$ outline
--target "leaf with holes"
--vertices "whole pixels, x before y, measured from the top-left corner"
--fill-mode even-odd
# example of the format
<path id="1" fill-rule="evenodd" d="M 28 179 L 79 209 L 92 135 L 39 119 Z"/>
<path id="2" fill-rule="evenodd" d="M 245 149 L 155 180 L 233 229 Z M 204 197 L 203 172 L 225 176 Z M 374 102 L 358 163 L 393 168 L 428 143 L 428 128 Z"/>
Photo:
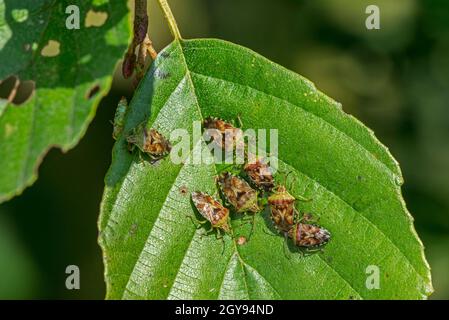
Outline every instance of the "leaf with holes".
<path id="1" fill-rule="evenodd" d="M 107 297 L 113 299 L 404 299 L 425 299 L 432 291 L 429 268 L 423 253 L 423 249 L 401 195 L 402 176 L 398 164 L 368 129 L 355 119 L 343 112 L 340 105 L 315 89 L 312 83 L 245 48 L 219 40 L 176 40 L 160 54 L 140 85 L 131 103 L 125 126 L 125 133 L 143 121 L 167 136 L 176 129 L 183 128 L 193 136 L 193 123 L 211 115 L 231 120 L 240 115 L 244 129 L 278 129 L 280 170 L 293 173 L 290 193 L 314 199 L 302 205 L 302 209 L 320 218 L 320 223 L 332 233 L 332 239 L 322 252 L 303 257 L 290 246 L 286 256 L 283 237 L 270 235 L 271 225 L 267 210 L 257 215 L 254 233 L 246 242 L 225 236 L 225 247 L 213 234 L 202 238 L 203 228 L 197 230 L 188 217 L 196 213 L 188 195 L 195 189 L 213 194 L 217 191 L 214 179 L 218 168 L 213 164 L 194 165 L 191 160 L 182 165 L 175 164 L 167 158 L 153 165 L 128 152 L 123 136 L 114 147 L 112 165 L 107 176 L 99 224 L 100 238 L 106 269 Z M 233 218 L 232 224 L 234 232 L 249 226 L 239 226 L 242 222 Z M 197 148 L 205 148 L 205 141 L 190 141 Z"/>
<path id="2" fill-rule="evenodd" d="M 19 193 L 36 179 L 37 166 L 50 146 L 57 146 L 66 151 L 75 146 L 85 132 L 95 113 L 96 107 L 103 96 L 108 92 L 115 66 L 126 49 L 130 37 L 126 1 L 98 0 L 83 1 L 29 0 L 0 0 L 0 92 L 1 96 L 0 101 L 0 203 Z M 80 29 L 67 29 L 66 20 L 69 26 L 76 26 L 76 17 L 79 8 Z"/>

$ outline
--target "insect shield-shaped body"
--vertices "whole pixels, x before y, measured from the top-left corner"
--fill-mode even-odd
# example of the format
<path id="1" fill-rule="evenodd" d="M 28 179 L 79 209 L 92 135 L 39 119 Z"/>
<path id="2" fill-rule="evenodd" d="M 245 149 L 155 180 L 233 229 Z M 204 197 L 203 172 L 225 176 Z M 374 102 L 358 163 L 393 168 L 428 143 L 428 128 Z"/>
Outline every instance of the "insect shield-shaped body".
<path id="1" fill-rule="evenodd" d="M 312 248 L 316 248 L 325 245 L 330 239 L 331 235 L 329 231 L 315 224 L 311 224 L 297 223 L 288 231 L 288 235 L 293 241 L 295 245 L 299 247 Z"/>
<path id="2" fill-rule="evenodd" d="M 204 120 L 203 125 L 205 130 L 209 129 L 208 133 L 214 143 L 218 145 L 222 149 L 226 151 L 232 151 L 237 144 L 242 134 L 241 129 L 236 128 L 232 124 L 225 121 L 221 119 L 212 117 L 209 117 Z"/>
<path id="3" fill-rule="evenodd" d="M 128 106 L 126 98 L 122 97 L 122 99 L 120 100 L 118 105 L 116 111 L 113 124 L 113 137 L 116 141 L 117 140 L 123 131 L 126 113 L 128 108 Z"/>
<path id="4" fill-rule="evenodd" d="M 295 208 L 295 203 L 296 199 L 286 190 L 285 186 L 279 185 L 272 195 L 268 197 L 268 203 L 270 207 L 271 211 L 271 217 L 277 229 L 282 232 L 287 232 L 293 227 L 295 220 L 295 215 L 297 212 Z"/>
<path id="5" fill-rule="evenodd" d="M 255 162 L 251 163 L 246 163 L 243 169 L 251 182 L 254 186 L 263 191 L 268 192 L 272 190 L 274 186 L 274 181 L 272 171 L 269 165 L 262 159 L 257 158 Z"/>
<path id="6" fill-rule="evenodd" d="M 192 192 L 192 200 L 199 213 L 208 221 L 211 223 L 211 227 L 222 230 L 226 233 L 230 233 L 229 218 L 229 210 L 211 196 L 205 193 L 201 192 Z"/>
<path id="7" fill-rule="evenodd" d="M 258 204 L 258 193 L 244 180 L 227 172 L 225 172 L 217 177 L 217 181 L 223 194 L 226 199 L 234 208 L 238 213 L 249 212 L 256 213 L 260 211 Z"/>
<path id="8" fill-rule="evenodd" d="M 149 155 L 153 160 L 158 160 L 162 158 L 168 154 L 171 150 L 171 145 L 169 141 L 160 133 L 155 129 L 151 128 L 151 129 L 146 128 L 145 123 L 142 123 L 132 130 L 131 134 L 127 137 L 127 141 L 129 146 L 130 151 L 133 151 L 135 146 L 144 153 Z"/>

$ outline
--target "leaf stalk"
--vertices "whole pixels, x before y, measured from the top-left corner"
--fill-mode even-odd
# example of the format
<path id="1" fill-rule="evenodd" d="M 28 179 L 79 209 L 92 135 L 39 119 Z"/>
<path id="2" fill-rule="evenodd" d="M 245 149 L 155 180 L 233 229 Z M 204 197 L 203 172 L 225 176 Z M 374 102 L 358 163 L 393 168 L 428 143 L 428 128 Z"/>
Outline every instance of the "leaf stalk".
<path id="1" fill-rule="evenodd" d="M 160 6 L 169 25 L 170 30 L 176 41 L 182 39 L 176 20 L 172 12 L 167 0 L 158 0 L 158 2 Z"/>

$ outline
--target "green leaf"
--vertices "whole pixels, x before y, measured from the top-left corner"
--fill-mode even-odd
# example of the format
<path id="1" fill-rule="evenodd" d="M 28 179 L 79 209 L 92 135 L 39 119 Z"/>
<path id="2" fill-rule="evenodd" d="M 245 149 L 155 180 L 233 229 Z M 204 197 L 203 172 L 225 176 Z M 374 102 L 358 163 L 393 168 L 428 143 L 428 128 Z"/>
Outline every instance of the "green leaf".
<path id="1" fill-rule="evenodd" d="M 35 91 L 25 103 L 18 105 L 0 99 L 0 203 L 19 193 L 27 186 L 35 182 L 37 168 L 44 155 L 50 147 L 57 146 L 66 151 L 75 146 L 85 132 L 94 115 L 99 101 L 109 90 L 115 65 L 125 51 L 130 36 L 126 1 L 104 1 L 92 0 L 88 1 L 26 0 L 0 0 L 0 81 L 14 75 L 22 82 L 35 81 Z M 78 5 L 80 12 L 80 30 L 70 30 L 66 28 L 66 8 L 70 5 Z M 91 11 L 101 15 L 94 26 L 86 27 L 86 18 Z"/>
<path id="2" fill-rule="evenodd" d="M 30 254 L 22 245 L 15 229 L 8 219 L 8 212 L 0 210 L 0 257 L 1 255 L 0 264 L 1 283 L 0 290 L 0 299 L 32 299 L 38 284 L 38 275 L 36 267 Z"/>
<path id="3" fill-rule="evenodd" d="M 112 165 L 106 178 L 106 185 L 99 222 L 100 238 L 106 270 L 107 299 L 343 299 L 425 299 L 432 291 L 429 267 L 401 195 L 402 176 L 398 165 L 386 148 L 377 141 L 372 132 L 355 119 L 343 112 L 340 105 L 315 89 L 312 83 L 245 48 L 219 40 L 174 41 L 160 54 L 135 94 L 126 120 L 125 133 L 144 120 L 168 137 L 174 129 L 183 128 L 192 133 L 192 122 L 211 116 L 234 120 L 239 114 L 245 129 L 275 128 L 279 130 L 279 158 L 281 171 L 292 171 L 295 178 L 290 190 L 292 194 L 314 199 L 302 205 L 302 209 L 320 217 L 320 223 L 333 234 L 323 253 L 302 257 L 294 249 L 287 257 L 283 249 L 284 237 L 266 234 L 271 229 L 267 210 L 257 216 L 254 234 L 246 245 L 239 246 L 227 236 L 223 254 L 221 241 L 213 235 L 202 237 L 203 229 L 197 230 L 187 216 L 195 214 L 189 196 L 179 190 L 185 186 L 190 192 L 198 190 L 213 194 L 217 190 L 213 179 L 218 169 L 213 165 L 175 165 L 168 158 L 155 165 L 140 161 L 138 155 L 128 153 L 123 136 L 114 147 Z M 366 285 L 368 266 L 378 266 L 380 271 L 380 289 L 369 290 Z M 192 141 L 193 145 L 205 147 L 204 141 Z M 235 232 L 241 222 L 233 220 Z"/>

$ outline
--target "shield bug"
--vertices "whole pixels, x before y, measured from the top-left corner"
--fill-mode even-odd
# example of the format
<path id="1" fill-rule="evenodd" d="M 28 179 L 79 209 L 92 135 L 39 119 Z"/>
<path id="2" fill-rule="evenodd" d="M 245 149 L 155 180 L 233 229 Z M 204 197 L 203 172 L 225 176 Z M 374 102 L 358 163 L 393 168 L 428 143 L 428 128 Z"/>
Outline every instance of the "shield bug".
<path id="1" fill-rule="evenodd" d="M 294 244 L 299 247 L 302 247 L 310 249 L 316 248 L 325 245 L 330 240 L 331 236 L 329 231 L 315 224 L 311 224 L 297 223 L 288 231 L 288 237 L 293 240 Z"/>
<path id="2" fill-rule="evenodd" d="M 273 194 L 268 197 L 268 203 L 270 207 L 271 211 L 271 217 L 277 229 L 282 232 L 288 232 L 292 228 L 297 212 L 295 208 L 295 203 L 296 199 L 291 195 L 283 185 L 279 185 Z"/>
<path id="3" fill-rule="evenodd" d="M 151 128 L 151 129 L 146 128 L 145 123 L 142 123 L 132 130 L 131 134 L 127 136 L 127 141 L 131 152 L 136 147 L 142 152 L 149 155 L 153 160 L 158 160 L 162 158 L 168 154 L 171 150 L 171 145 L 169 141 L 160 133 L 155 129 Z"/>
<path id="4" fill-rule="evenodd" d="M 239 136 L 241 136 L 241 129 L 237 128 L 232 124 L 221 119 L 213 117 L 207 117 L 203 122 L 203 126 L 205 130 L 209 129 L 208 133 L 215 144 L 217 144 L 222 150 L 229 151 L 233 150 L 239 140 Z"/>
<path id="5" fill-rule="evenodd" d="M 274 186 L 274 181 L 272 171 L 270 167 L 263 159 L 257 158 L 254 163 L 246 163 L 243 168 L 244 171 L 253 185 L 262 190 L 268 192 L 272 190 Z"/>
<path id="6" fill-rule="evenodd" d="M 299 197 L 297 199 L 289 193 L 284 185 L 279 185 L 274 191 L 274 193 L 268 197 L 268 203 L 270 207 L 271 211 L 271 217 L 277 229 L 282 232 L 288 232 L 292 227 L 295 222 L 295 219 L 299 214 L 295 207 L 296 200 L 307 201 L 311 200 L 303 197 Z"/>
<path id="7" fill-rule="evenodd" d="M 223 194 L 226 199 L 238 213 L 249 212 L 256 213 L 260 211 L 258 203 L 258 193 L 244 180 L 228 172 L 224 172 L 217 177 L 217 181 Z"/>
<path id="8" fill-rule="evenodd" d="M 218 201 L 211 196 L 205 193 L 201 192 L 192 192 L 192 200 L 199 213 L 211 224 L 211 230 L 207 231 L 209 232 L 215 229 L 222 230 L 226 233 L 230 233 L 229 218 L 229 210 L 226 208 Z M 205 221 L 199 223 L 205 223 Z"/>
<path id="9" fill-rule="evenodd" d="M 124 126 L 125 117 L 128 107 L 127 101 L 125 97 L 122 97 L 118 104 L 115 115 L 113 123 L 113 137 L 116 141 L 117 140 L 121 134 L 123 130 Z"/>

